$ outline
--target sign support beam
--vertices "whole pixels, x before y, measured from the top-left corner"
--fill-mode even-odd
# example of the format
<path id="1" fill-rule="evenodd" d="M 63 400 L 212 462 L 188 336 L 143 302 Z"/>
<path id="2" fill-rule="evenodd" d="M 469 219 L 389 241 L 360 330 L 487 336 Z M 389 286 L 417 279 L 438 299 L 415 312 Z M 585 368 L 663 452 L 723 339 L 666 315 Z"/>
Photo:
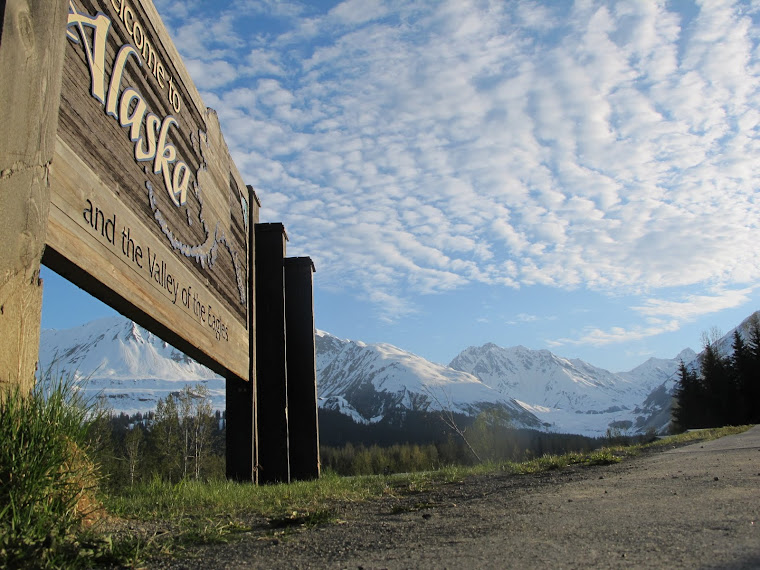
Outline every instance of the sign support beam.
<path id="1" fill-rule="evenodd" d="M 245 381 L 232 375 L 225 379 L 226 392 L 226 479 L 242 482 L 256 482 L 255 436 L 254 419 L 255 401 L 253 388 L 255 383 L 251 381 Z"/>
<path id="2" fill-rule="evenodd" d="M 42 284 L 39 277 L 40 261 L 45 246 L 50 195 L 49 179 L 55 146 L 65 42 L 65 29 L 68 3 L 64 0 L 3 0 L 0 5 L 0 107 L 3 111 L 0 126 L 0 208 L 4 220 L 0 227 L 0 324 L 0 397 L 3 391 L 18 386 L 22 392 L 28 392 L 34 385 L 38 358 L 42 296 Z"/>
<path id="3" fill-rule="evenodd" d="M 285 258 L 286 336 L 287 370 L 289 401 L 289 451 L 291 475 L 291 480 L 306 480 L 319 478 L 320 470 L 315 335 L 313 292 L 313 279 L 314 265 L 310 257 Z"/>
<path id="4" fill-rule="evenodd" d="M 258 417 L 257 422 L 258 437 L 259 481 L 263 483 L 290 482 L 288 412 L 288 398 L 286 354 L 284 260 L 287 236 L 281 222 L 255 225 L 256 319 L 256 383 Z"/>
<path id="5" fill-rule="evenodd" d="M 256 251 L 254 246 L 255 242 L 255 228 L 259 218 L 260 203 L 253 187 L 248 184 L 247 188 L 248 194 L 248 273 L 247 284 L 248 306 L 249 360 L 249 381 L 245 381 L 233 375 L 227 375 L 226 381 L 226 477 L 231 480 L 258 483 L 258 452 L 256 374 L 256 342 L 255 285 L 256 281 L 255 270 Z"/>

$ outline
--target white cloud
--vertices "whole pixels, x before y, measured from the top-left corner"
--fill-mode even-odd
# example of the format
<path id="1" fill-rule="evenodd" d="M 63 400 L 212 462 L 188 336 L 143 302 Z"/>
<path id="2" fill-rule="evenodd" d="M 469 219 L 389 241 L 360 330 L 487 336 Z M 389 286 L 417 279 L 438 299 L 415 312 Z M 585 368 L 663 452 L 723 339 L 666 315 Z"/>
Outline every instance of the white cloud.
<path id="1" fill-rule="evenodd" d="M 554 321 L 558 318 L 555 316 L 543 316 L 525 313 L 519 313 L 512 320 L 506 321 L 506 324 L 511 325 L 516 325 L 530 323 L 535 323 L 545 321 Z"/>
<path id="2" fill-rule="evenodd" d="M 753 158 L 760 149 L 760 35 L 742 3 L 704 2 L 692 16 L 669 11 L 670 4 L 643 2 L 519 2 L 493 5 L 456 1 L 435 3 L 342 1 L 327 13 L 302 3 L 238 2 L 235 10 L 220 11 L 210 29 L 202 27 L 201 4 L 186 3 L 187 20 L 177 27 L 178 42 L 205 97 L 219 112 L 226 138 L 246 179 L 256 187 L 264 203 L 263 219 L 283 221 L 298 241 L 290 249 L 314 256 L 321 268 L 316 277 L 323 286 L 348 288 L 380 304 L 387 318 L 411 312 L 415 295 L 459 287 L 472 282 L 515 285 L 544 284 L 559 288 L 583 287 L 601 292 L 638 293 L 679 286 L 696 286 L 695 299 L 668 304 L 651 298 L 636 309 L 641 316 L 665 319 L 628 329 L 589 332 L 584 338 L 597 344 L 664 331 L 715 296 L 707 290 L 717 284 L 735 293 L 760 278 L 760 261 L 754 244 L 760 243 L 760 203 L 755 196 L 760 177 Z M 260 15 L 275 19 L 277 26 L 251 30 Z"/>
<path id="3" fill-rule="evenodd" d="M 638 312 L 649 317 L 661 319 L 676 319 L 681 322 L 691 320 L 706 314 L 715 313 L 725 309 L 738 307 L 747 302 L 754 288 L 744 288 L 746 289 L 717 291 L 711 295 L 688 295 L 685 299 L 678 301 L 651 298 L 645 300 L 644 305 L 632 307 Z"/>
<path id="4" fill-rule="evenodd" d="M 584 332 L 582 336 L 578 338 L 565 338 L 556 340 L 548 341 L 549 346 L 579 345 L 604 346 L 612 344 L 623 344 L 644 339 L 667 332 L 672 332 L 680 329 L 680 323 L 676 320 L 669 321 L 653 322 L 646 326 L 636 326 L 632 328 L 617 327 L 613 327 L 607 330 L 592 328 Z"/>
<path id="5" fill-rule="evenodd" d="M 202 85 L 207 89 L 211 89 L 221 87 L 230 83 L 236 79 L 237 72 L 234 66 L 224 60 L 204 61 L 197 59 L 186 58 L 184 62 L 187 68 L 194 80 Z"/>
<path id="6" fill-rule="evenodd" d="M 615 344 L 623 344 L 641 340 L 668 332 L 678 331 L 685 323 L 694 321 L 700 317 L 740 306 L 749 301 L 754 288 L 712 290 L 710 294 L 703 295 L 689 294 L 677 300 L 646 298 L 641 305 L 632 306 L 631 310 L 644 316 L 644 323 L 628 327 L 610 327 L 606 329 L 590 327 L 574 338 L 561 338 L 548 341 L 549 346 L 579 345 L 604 346 Z"/>
<path id="7" fill-rule="evenodd" d="M 383 3 L 379 0 L 346 0 L 331 10 L 330 16 L 346 25 L 357 25 L 365 23 L 384 16 L 387 10 Z"/>

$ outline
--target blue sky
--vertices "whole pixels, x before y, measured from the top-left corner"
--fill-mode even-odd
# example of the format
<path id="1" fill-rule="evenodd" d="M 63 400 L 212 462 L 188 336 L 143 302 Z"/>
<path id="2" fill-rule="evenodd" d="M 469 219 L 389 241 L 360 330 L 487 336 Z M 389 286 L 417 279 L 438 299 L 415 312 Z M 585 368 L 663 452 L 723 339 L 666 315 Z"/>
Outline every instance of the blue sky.
<path id="1" fill-rule="evenodd" d="M 262 203 L 262 222 L 283 221 L 289 234 L 288 255 L 310 255 L 315 263 L 316 326 L 340 337 L 393 344 L 445 365 L 463 348 L 488 342 L 549 350 L 615 371 L 628 370 L 652 356 L 673 357 L 684 347 L 699 348 L 701 334 L 714 327 L 725 332 L 760 307 L 760 80 L 760 2 L 705 1 L 537 2 L 347 0 L 335 2 L 156 0 L 156 4 L 207 105 L 218 111 L 225 137 L 245 181 L 255 187 Z M 47 271 L 43 327 L 73 326 L 109 309 L 96 305 L 65 314 L 75 290 Z"/>

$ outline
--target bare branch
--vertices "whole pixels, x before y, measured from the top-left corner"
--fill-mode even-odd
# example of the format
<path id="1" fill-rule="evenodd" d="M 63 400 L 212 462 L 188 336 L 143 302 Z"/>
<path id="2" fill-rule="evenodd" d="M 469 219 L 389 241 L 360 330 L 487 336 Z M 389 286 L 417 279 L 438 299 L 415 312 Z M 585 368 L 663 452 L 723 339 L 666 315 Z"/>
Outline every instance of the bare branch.
<path id="1" fill-rule="evenodd" d="M 438 414 L 441 420 L 451 429 L 456 432 L 479 463 L 483 461 L 469 442 L 465 435 L 466 428 L 463 429 L 457 424 L 453 410 L 453 403 L 449 394 L 447 394 L 442 388 L 441 391 L 446 400 L 446 406 L 444 406 L 429 387 L 423 384 L 423 389 L 430 398 L 435 401 L 439 408 Z"/>

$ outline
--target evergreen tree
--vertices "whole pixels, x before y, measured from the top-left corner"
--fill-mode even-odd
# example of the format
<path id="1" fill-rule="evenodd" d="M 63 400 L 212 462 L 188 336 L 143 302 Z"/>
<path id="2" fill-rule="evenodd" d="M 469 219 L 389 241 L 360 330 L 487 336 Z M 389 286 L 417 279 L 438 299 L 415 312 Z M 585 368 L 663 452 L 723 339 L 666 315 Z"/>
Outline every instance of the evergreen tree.
<path id="1" fill-rule="evenodd" d="M 748 397 L 756 367 L 750 349 L 744 341 L 738 330 L 734 331 L 732 349 L 733 347 L 733 353 L 730 361 L 735 393 L 734 396 L 734 405 L 736 413 L 736 423 L 743 424 L 750 422 L 750 413 L 751 399 Z"/>
<path id="2" fill-rule="evenodd" d="M 706 419 L 704 391 L 695 371 L 689 369 L 681 360 L 678 371 L 678 383 L 675 390 L 674 404 L 672 410 L 673 423 L 675 431 L 679 432 L 698 427 L 705 423 Z"/>
<path id="3" fill-rule="evenodd" d="M 114 420 L 113 412 L 109 407 L 105 396 L 101 395 L 97 400 L 95 412 L 89 425 L 88 438 L 95 460 L 109 485 L 120 483 L 114 480 L 118 468 L 119 460 L 116 456 L 115 451 L 117 444 L 112 425 Z"/>
<path id="4" fill-rule="evenodd" d="M 729 359 L 721 355 L 717 343 L 720 335 L 715 331 L 709 336 L 705 335 L 703 340 L 704 348 L 700 356 L 700 370 L 706 403 L 704 419 L 706 423 L 702 427 L 718 427 L 736 423 L 731 405 L 735 403 L 735 389 Z"/>
<path id="5" fill-rule="evenodd" d="M 746 377 L 740 388 L 741 391 L 740 396 L 746 403 L 746 419 L 745 423 L 760 423 L 760 319 L 757 314 L 750 318 L 747 347 L 750 356 L 748 369 Z"/>

